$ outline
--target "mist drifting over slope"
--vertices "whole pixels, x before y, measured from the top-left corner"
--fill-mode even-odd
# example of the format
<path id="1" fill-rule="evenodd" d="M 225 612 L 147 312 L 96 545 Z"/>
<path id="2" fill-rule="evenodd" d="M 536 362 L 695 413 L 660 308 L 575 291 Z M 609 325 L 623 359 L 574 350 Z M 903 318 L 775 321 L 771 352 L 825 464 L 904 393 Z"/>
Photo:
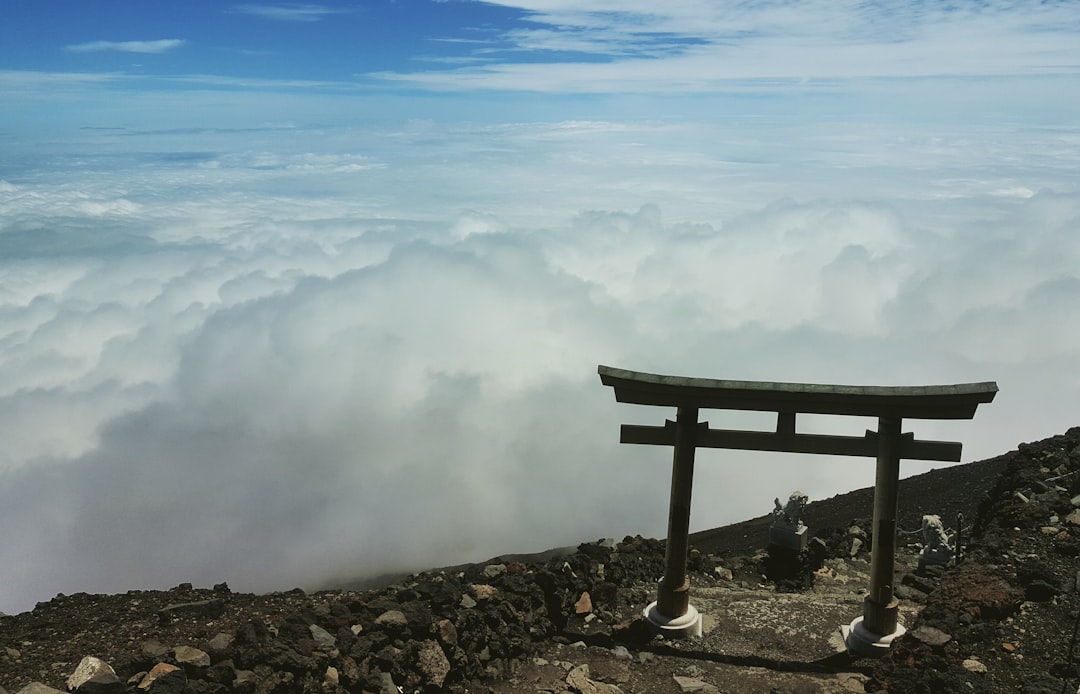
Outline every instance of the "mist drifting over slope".
<path id="1" fill-rule="evenodd" d="M 213 78 L 188 72 L 148 86 L 137 72 L 0 71 L 7 110 L 0 118 L 0 569 L 0 611 L 20 611 L 57 593 L 217 583 L 258 591 L 541 549 L 603 536 L 665 533 L 670 450 L 618 445 L 620 422 L 659 423 L 673 412 L 618 405 L 596 376 L 596 364 L 678 375 L 757 380 L 897 385 L 997 380 L 1002 393 L 971 422 L 907 423 L 920 438 L 964 441 L 966 461 L 990 456 L 1075 425 L 1080 399 L 1080 134 L 1072 73 L 1021 77 L 996 68 L 974 80 L 941 76 L 925 63 L 910 79 L 825 71 L 808 82 L 791 75 L 715 75 L 674 85 L 656 77 L 612 85 L 622 59 L 592 73 L 552 62 L 544 78 L 501 97 L 506 70 L 382 74 L 380 80 L 426 85 L 430 92 L 359 93 L 343 84 Z M 696 470 L 693 525 L 702 528 L 759 515 L 796 487 L 817 498 L 872 483 L 870 461 L 703 451 Z M 197 44 L 157 42 L 69 49 L 82 61 L 89 51 L 184 51 Z M 860 433 L 875 423 L 806 418 L 801 430 Z M 714 426 L 769 427 L 768 418 L 708 412 Z M 521 81 L 544 66 L 515 64 Z"/>

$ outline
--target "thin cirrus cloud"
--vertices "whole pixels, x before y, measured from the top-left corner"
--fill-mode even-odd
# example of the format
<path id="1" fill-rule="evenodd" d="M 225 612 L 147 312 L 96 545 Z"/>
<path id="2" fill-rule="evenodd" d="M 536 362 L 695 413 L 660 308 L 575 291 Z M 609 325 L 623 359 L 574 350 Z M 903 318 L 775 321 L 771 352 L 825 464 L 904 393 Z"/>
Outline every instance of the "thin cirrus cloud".
<path id="1" fill-rule="evenodd" d="M 731 80 L 770 79 L 920 78 L 953 76 L 1052 75 L 1074 72 L 1080 41 L 1075 30 L 1075 7 L 1066 2 L 1021 9 L 1010 3 L 961 3 L 942 9 L 851 3 L 748 3 L 732 5 L 711 3 L 610 3 L 600 0 L 585 3 L 531 2 L 526 0 L 496 3 L 522 12 L 528 23 L 491 36 L 487 44 L 473 52 L 489 59 L 483 66 L 453 70 L 379 71 L 373 77 L 440 90 L 474 90 L 600 93 L 632 91 L 699 93 L 719 88 Z"/>
<path id="2" fill-rule="evenodd" d="M 149 54 L 164 53 L 184 46 L 188 41 L 181 39 L 160 39 L 158 40 L 132 41 L 95 41 L 70 45 L 65 48 L 72 52 L 99 52 L 110 51 Z"/>
<path id="3" fill-rule="evenodd" d="M 262 4 L 243 4 L 233 6 L 230 11 L 235 13 L 249 15 L 276 21 L 306 23 L 318 22 L 331 15 L 343 13 L 349 11 L 344 9 L 311 4 L 286 4 L 282 5 Z"/>

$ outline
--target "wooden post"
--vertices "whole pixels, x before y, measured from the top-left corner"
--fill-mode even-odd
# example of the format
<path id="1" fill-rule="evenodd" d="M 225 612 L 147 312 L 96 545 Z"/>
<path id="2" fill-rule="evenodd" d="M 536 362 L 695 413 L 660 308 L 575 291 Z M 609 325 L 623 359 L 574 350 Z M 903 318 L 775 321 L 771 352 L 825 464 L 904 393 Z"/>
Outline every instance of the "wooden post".
<path id="1" fill-rule="evenodd" d="M 901 422 L 900 418 L 880 417 L 878 429 L 878 450 L 874 502 L 870 585 L 869 594 L 864 601 L 864 611 L 863 624 L 868 631 L 883 636 L 893 634 L 897 628 L 898 601 L 894 596 L 894 570 L 898 505 L 899 470 L 901 435 Z"/>
<path id="2" fill-rule="evenodd" d="M 689 582 L 687 578 L 688 539 L 693 475 L 694 471 L 698 409 L 693 407 L 679 407 L 677 415 L 670 499 L 665 575 L 658 586 L 657 611 L 663 616 L 673 620 L 687 614 L 689 602 Z"/>

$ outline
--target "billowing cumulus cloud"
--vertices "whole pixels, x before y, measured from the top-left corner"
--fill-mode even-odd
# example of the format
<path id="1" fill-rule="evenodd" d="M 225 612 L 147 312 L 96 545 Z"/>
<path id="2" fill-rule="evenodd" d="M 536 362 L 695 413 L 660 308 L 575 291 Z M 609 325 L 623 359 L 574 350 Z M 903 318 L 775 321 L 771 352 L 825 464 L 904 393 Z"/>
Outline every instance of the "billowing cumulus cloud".
<path id="1" fill-rule="evenodd" d="M 420 121 L 378 131 L 290 129 L 287 139 L 257 131 L 187 133 L 88 132 L 82 149 L 12 176 L 0 185 L 0 520 L 6 532 L 0 547 L 0 610 L 19 611 L 60 591 L 107 591 L 226 580 L 239 589 L 267 590 L 545 548 L 607 535 L 664 534 L 670 450 L 617 444 L 620 422 L 659 423 L 672 412 L 617 404 L 595 375 L 597 363 L 652 372 L 721 378 L 899 385 L 997 380 L 1002 393 L 970 422 L 908 423 L 919 437 L 963 441 L 968 461 L 1071 427 L 1080 395 L 1080 332 L 1069 320 L 1080 300 L 1080 201 L 1074 166 L 1078 140 L 1067 132 L 937 128 L 933 133 L 877 127 L 626 123 L 569 120 L 559 123 L 445 126 Z M 873 482 L 871 462 L 703 450 L 695 482 L 694 525 L 701 528 L 766 512 L 790 483 L 819 498 Z M 805 431 L 860 432 L 874 422 L 806 418 Z M 769 426 L 768 417 L 707 411 L 714 426 Z"/>

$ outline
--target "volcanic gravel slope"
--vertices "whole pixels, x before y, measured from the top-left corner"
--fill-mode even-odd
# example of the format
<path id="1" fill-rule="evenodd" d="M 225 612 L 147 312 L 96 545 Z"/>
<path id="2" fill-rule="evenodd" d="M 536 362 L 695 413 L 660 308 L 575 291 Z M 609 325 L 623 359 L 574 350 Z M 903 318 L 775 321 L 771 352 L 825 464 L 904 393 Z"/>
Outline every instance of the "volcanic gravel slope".
<path id="1" fill-rule="evenodd" d="M 765 653 L 785 645 L 779 634 L 756 653 L 737 651 L 714 633 L 699 641 L 665 641 L 645 630 L 639 615 L 663 569 L 664 542 L 640 537 L 584 544 L 564 556 L 545 556 L 532 562 L 500 561 L 418 574 L 377 590 L 237 594 L 223 584 L 209 590 L 183 585 L 167 591 L 134 591 L 119 595 L 61 595 L 23 614 L 0 617 L 0 687 L 14 693 L 36 681 L 60 690 L 85 655 L 108 661 L 118 676 L 93 679 L 78 691 L 219 693 L 466 691 L 682 692 L 687 691 L 838 692 L 843 691 L 1072 693 L 1080 682 L 1075 651 L 1080 513 L 1072 499 L 1080 495 L 1080 427 L 990 460 L 938 470 L 902 482 L 900 528 L 916 529 L 923 513 L 938 513 L 949 526 L 963 513 L 967 548 L 962 562 L 944 571 L 921 576 L 914 571 L 914 547 L 901 542 L 897 582 L 909 630 L 879 662 L 839 654 L 811 662 Z M 794 565 L 780 566 L 760 549 L 770 519 L 765 517 L 695 535 L 690 564 L 692 587 L 725 600 L 737 597 L 795 613 L 826 588 L 860 585 L 870 544 L 871 492 L 863 490 L 810 504 L 804 517 L 826 548 Z M 178 668 L 148 683 L 146 673 L 163 663 Z M 731 615 L 716 615 L 732 633 L 740 628 Z"/>

